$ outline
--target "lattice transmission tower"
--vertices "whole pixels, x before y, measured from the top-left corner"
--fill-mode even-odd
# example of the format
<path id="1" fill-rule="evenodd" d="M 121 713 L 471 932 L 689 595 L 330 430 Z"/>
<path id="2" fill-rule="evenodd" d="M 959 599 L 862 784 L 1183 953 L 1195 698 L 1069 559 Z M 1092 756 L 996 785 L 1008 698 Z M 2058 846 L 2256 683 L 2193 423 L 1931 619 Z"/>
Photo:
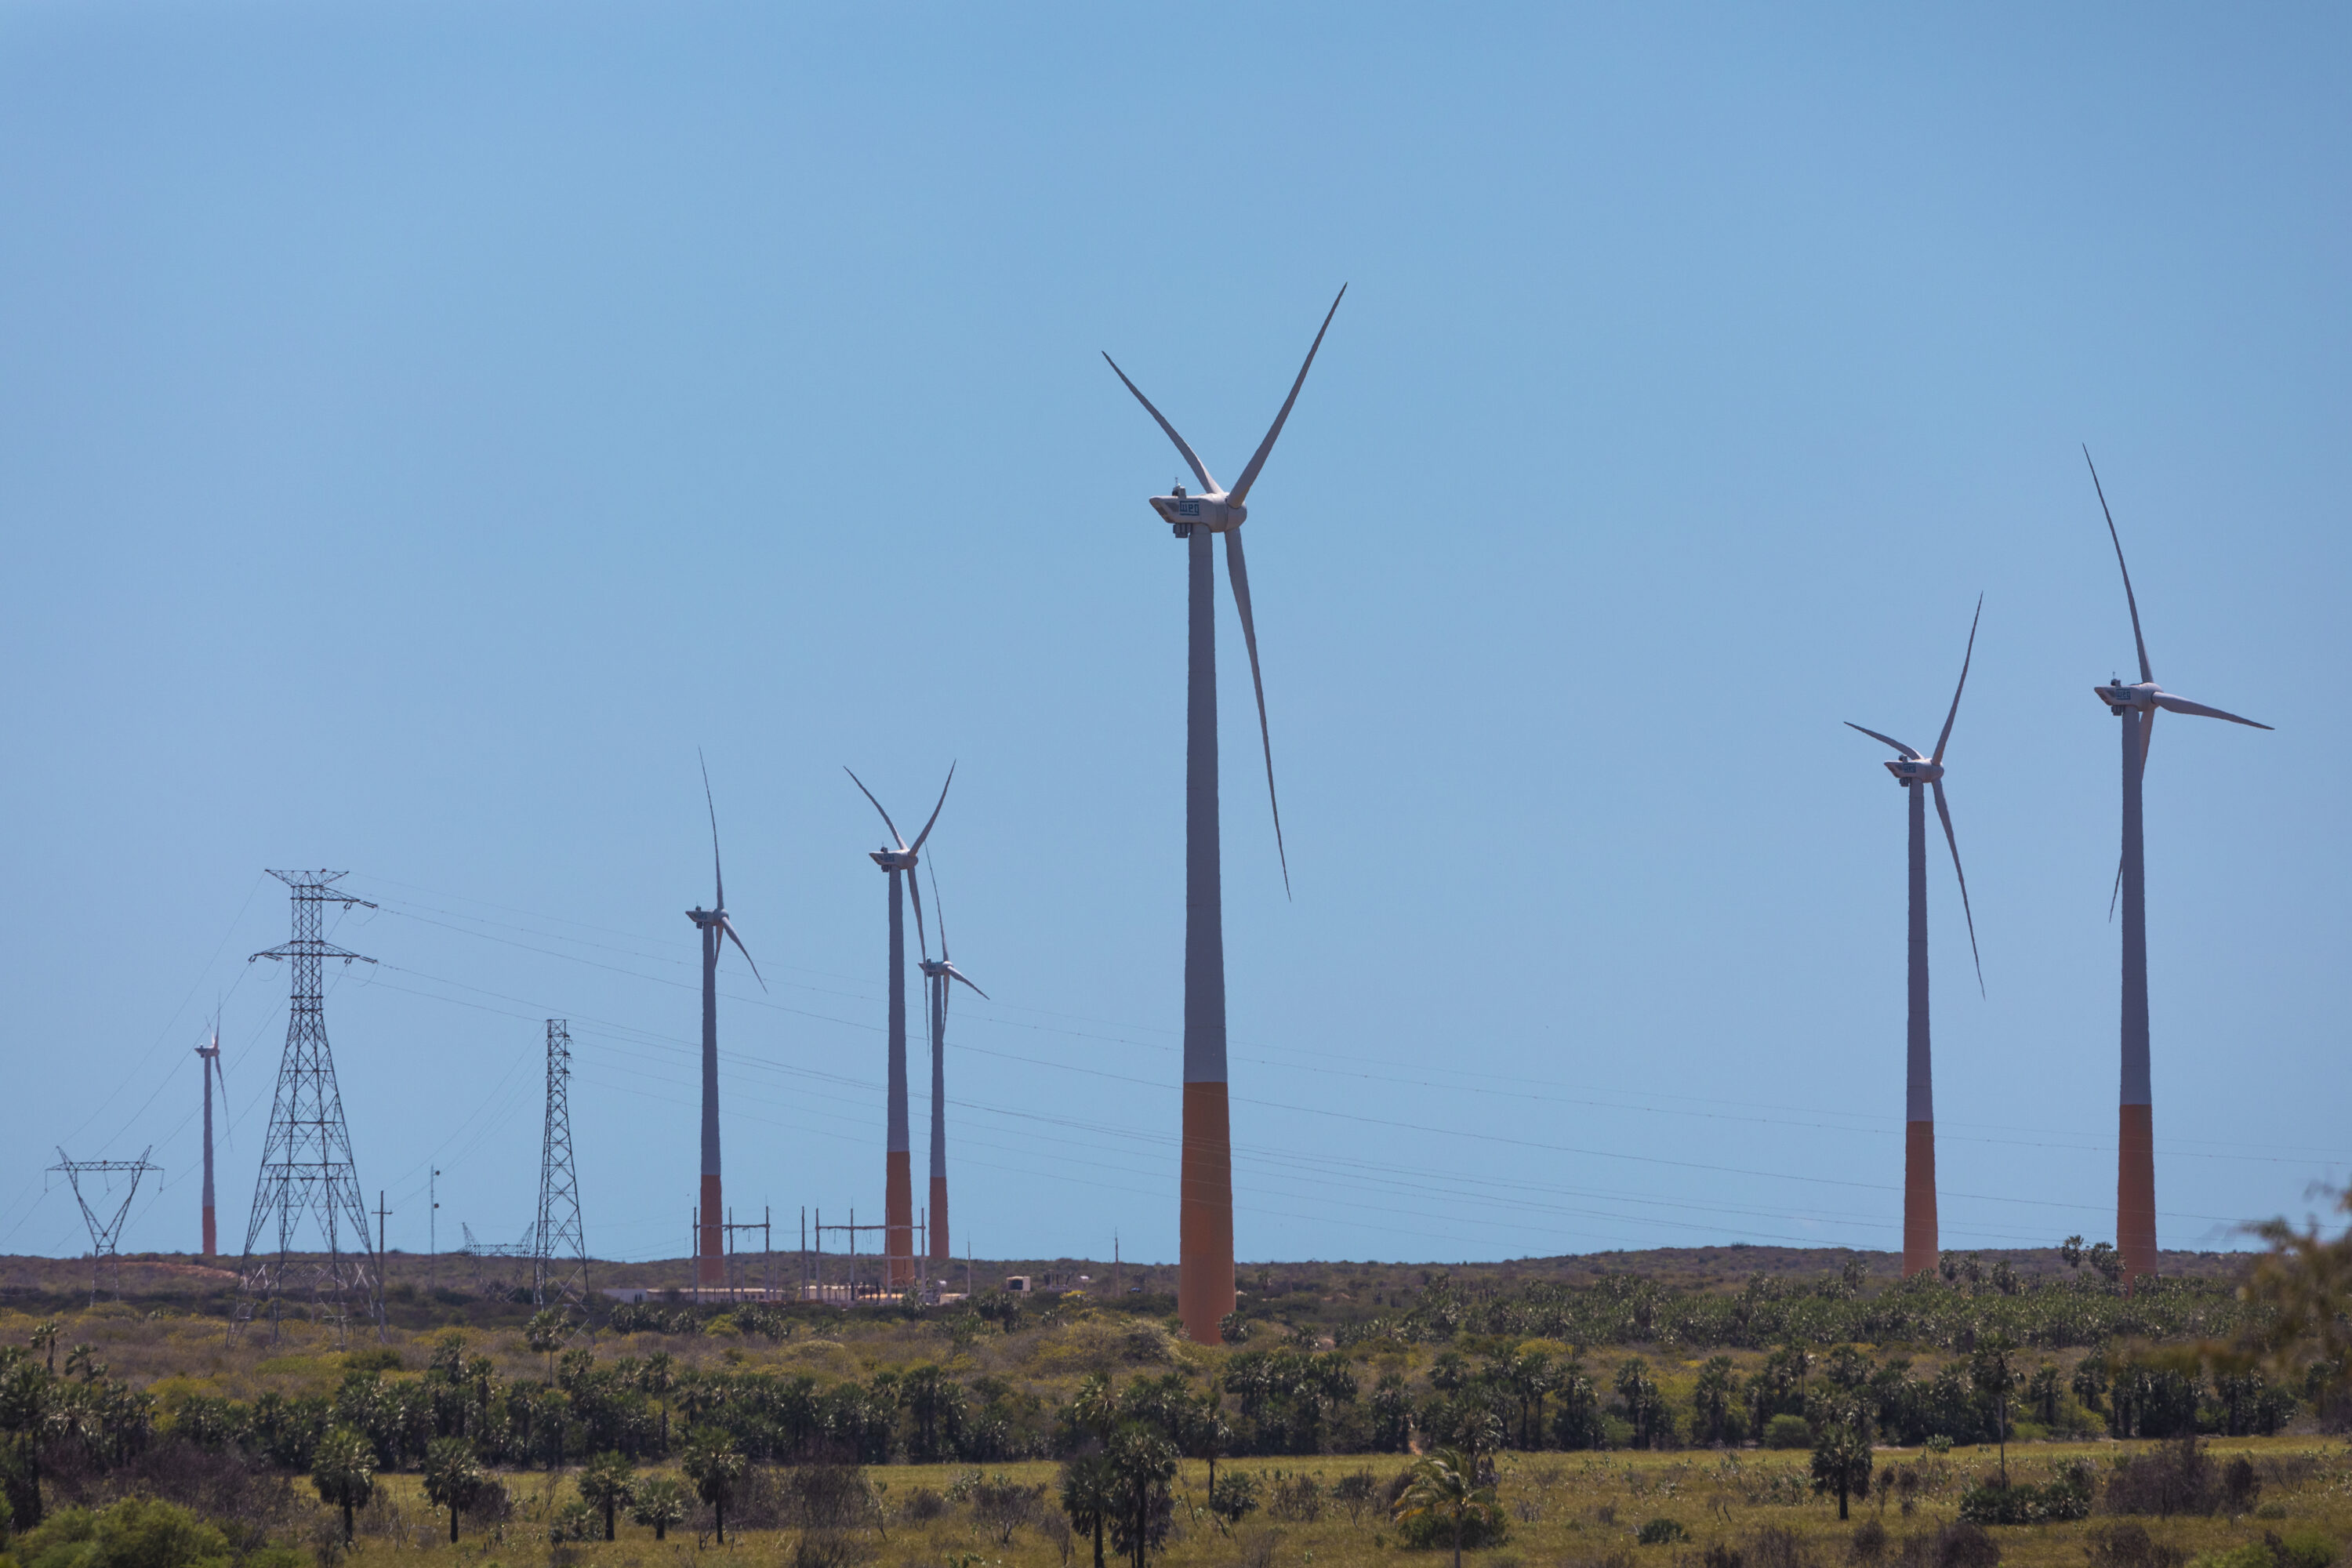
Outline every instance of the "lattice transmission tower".
<path id="1" fill-rule="evenodd" d="M 542 1308 L 554 1301 L 587 1307 L 588 1265 L 579 1200 L 568 1100 L 571 1052 L 567 1020 L 547 1020 L 546 1110 L 537 1226 L 533 1302 Z"/>
<path id="2" fill-rule="evenodd" d="M 240 1295 L 229 1331 L 234 1338 L 257 1316 L 267 1316 L 274 1341 L 289 1306 L 334 1329 L 339 1347 L 346 1342 L 354 1305 L 362 1305 L 383 1338 L 384 1323 L 379 1268 L 350 1142 L 324 1022 L 321 973 L 325 960 L 376 962 L 327 942 L 322 936 L 322 905 L 378 907 L 331 887 L 346 872 L 273 870 L 291 889 L 293 938 L 285 945 L 250 956 L 290 962 L 289 1024 L 240 1268 Z M 295 1250 L 305 1216 L 314 1217 L 318 1249 L 306 1254 Z"/>
<path id="3" fill-rule="evenodd" d="M 59 1146 L 59 1163 L 50 1170 L 66 1175 L 88 1226 L 92 1242 L 93 1278 L 91 1305 L 96 1306 L 104 1282 L 110 1279 L 115 1299 L 121 1300 L 119 1240 L 142 1176 L 148 1172 L 162 1170 L 147 1161 L 152 1145 L 136 1161 L 74 1161 Z M 128 1176 L 110 1216 L 102 1218 L 100 1209 L 94 1209 L 81 1182 L 87 1175 L 99 1177 L 104 1194 L 100 1205 L 113 1196 L 115 1177 Z"/>

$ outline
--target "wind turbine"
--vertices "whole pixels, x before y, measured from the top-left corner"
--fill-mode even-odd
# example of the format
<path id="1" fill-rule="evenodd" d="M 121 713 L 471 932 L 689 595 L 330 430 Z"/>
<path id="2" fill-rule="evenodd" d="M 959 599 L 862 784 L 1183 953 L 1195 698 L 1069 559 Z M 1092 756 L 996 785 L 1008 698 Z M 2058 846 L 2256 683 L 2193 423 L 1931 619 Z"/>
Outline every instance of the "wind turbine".
<path id="1" fill-rule="evenodd" d="M 1944 789 L 1944 757 L 1969 670 L 1982 600 L 1980 595 L 1953 700 L 1931 757 L 1891 737 L 1847 721 L 1849 726 L 1895 749 L 1897 759 L 1884 763 L 1897 784 L 1908 791 L 1908 877 L 1906 1163 L 1903 1268 L 1906 1278 L 1937 1267 L 1939 1247 L 1933 1122 L 1927 898 L 1926 793 L 1930 790 L 1949 847 L 1963 901 L 1981 994 L 1983 982 L 1965 881 Z"/>
<path id="2" fill-rule="evenodd" d="M 685 912 L 700 933 L 702 949 L 701 1109 L 701 1172 L 698 1214 L 696 1280 L 698 1288 L 724 1284 L 724 1211 L 722 1200 L 718 1075 L 717 969 L 724 941 L 733 941 L 763 989 L 765 984 L 726 910 L 715 810 L 705 762 L 698 752 L 713 840 L 715 893 L 713 909 L 694 909 Z"/>
<path id="3" fill-rule="evenodd" d="M 946 1156 L 946 1128 L 944 1113 L 944 1037 L 951 983 L 961 983 L 986 1000 L 988 994 L 951 964 L 949 953 L 942 898 L 938 891 L 935 864 L 932 870 L 936 920 L 941 940 L 941 955 L 938 961 L 929 960 L 925 944 L 920 967 L 926 978 L 929 994 L 931 1079 L 930 1083 L 929 1257 L 935 1262 L 951 1261 Z M 924 942 L 919 921 L 919 943 Z"/>
<path id="4" fill-rule="evenodd" d="M 202 1256 L 217 1256 L 215 1187 L 213 1089 L 215 1079 L 219 1079 L 222 1098 L 226 1100 L 225 1077 L 221 1075 L 218 1017 L 215 1018 L 207 1042 L 193 1048 L 200 1059 L 200 1077 L 203 1082 L 203 1167 L 202 1206 Z"/>
<path id="5" fill-rule="evenodd" d="M 1186 1333 L 1199 1343 L 1219 1343 L 1222 1321 L 1234 1305 L 1232 1181 L 1223 952 L 1212 534 L 1223 534 L 1231 584 L 1251 665 L 1277 847 L 1287 895 L 1286 851 L 1283 848 L 1262 682 L 1240 527 L 1247 517 L 1245 500 L 1288 416 L 1346 289 L 1343 284 L 1271 428 L 1230 491 L 1220 487 L 1180 433 L 1105 353 L 1106 362 L 1175 445 L 1204 491 L 1189 496 L 1181 484 L 1147 502 L 1188 545 L 1188 645 L 1186 800 L 1186 880 L 1182 1133 L 1180 1174 L 1180 1312 Z"/>
<path id="6" fill-rule="evenodd" d="M 923 922 L 919 885 L 910 875 L 919 865 L 919 853 L 939 816 L 955 772 L 952 763 L 934 812 L 912 845 L 907 844 L 878 801 L 850 769 L 844 769 L 884 819 L 893 843 L 869 856 L 887 876 L 888 942 L 886 1199 L 885 1227 L 886 1283 L 894 1288 L 914 1282 L 913 1215 L 907 1053 L 902 875 L 914 902 L 919 937 Z"/>
<path id="7" fill-rule="evenodd" d="M 2126 1285 L 2158 1268 L 2154 1175 L 2142 794 L 2143 776 L 2158 710 L 2220 719 L 2259 729 L 2273 728 L 2165 691 L 2155 682 L 2117 531 L 2085 446 L 2084 452 L 2116 553 L 2133 624 L 2141 681 L 2128 687 L 2116 678 L 2093 691 L 2122 721 L 2122 845 L 2117 883 L 2122 910 L 2121 1065 L 2116 1239 Z"/>

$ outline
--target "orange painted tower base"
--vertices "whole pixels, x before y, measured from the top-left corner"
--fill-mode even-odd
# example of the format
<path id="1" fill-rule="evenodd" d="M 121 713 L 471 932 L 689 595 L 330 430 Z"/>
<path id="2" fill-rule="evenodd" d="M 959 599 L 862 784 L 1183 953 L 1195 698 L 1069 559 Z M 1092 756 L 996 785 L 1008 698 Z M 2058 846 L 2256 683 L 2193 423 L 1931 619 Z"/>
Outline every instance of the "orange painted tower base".
<path id="1" fill-rule="evenodd" d="M 2158 1243 L 2155 1206 L 2151 1106 L 2126 1104 L 2120 1107 L 2118 1187 L 2116 1240 L 2126 1287 L 2141 1275 L 2158 1270 Z"/>
<path id="2" fill-rule="evenodd" d="M 893 1289 L 912 1284 L 916 1279 L 910 1152 L 898 1149 L 887 1154 L 886 1210 L 886 1279 Z"/>
<path id="3" fill-rule="evenodd" d="M 1903 1273 L 1906 1278 L 1936 1269 L 1940 1257 L 1933 1121 L 1913 1121 L 1906 1123 Z"/>
<path id="4" fill-rule="evenodd" d="M 700 1179 L 700 1203 L 698 1214 L 698 1252 L 696 1281 L 698 1286 L 714 1287 L 724 1285 L 724 1247 L 721 1179 L 718 1174 L 704 1174 Z"/>
<path id="5" fill-rule="evenodd" d="M 1186 1335 L 1199 1343 L 1220 1343 L 1222 1321 L 1235 1306 L 1231 1146 L 1227 1085 L 1222 1082 L 1187 1082 L 1183 1087 L 1180 1227 L 1181 1259 L 1178 1306 Z"/>

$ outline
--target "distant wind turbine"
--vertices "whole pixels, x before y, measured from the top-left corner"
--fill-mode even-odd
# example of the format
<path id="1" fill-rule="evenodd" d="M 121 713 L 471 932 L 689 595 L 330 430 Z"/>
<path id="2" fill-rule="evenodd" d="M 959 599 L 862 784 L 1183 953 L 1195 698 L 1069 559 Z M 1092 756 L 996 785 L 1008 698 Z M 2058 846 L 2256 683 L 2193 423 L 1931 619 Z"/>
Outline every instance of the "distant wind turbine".
<path id="1" fill-rule="evenodd" d="M 1280 434 L 1346 289 L 1342 287 L 1270 429 L 1230 491 L 1219 487 L 1193 449 L 1106 353 L 1106 361 L 1174 444 L 1204 491 L 1192 497 L 1179 483 L 1169 495 L 1148 498 L 1150 506 L 1189 546 L 1186 813 L 1186 890 L 1182 1134 L 1180 1175 L 1180 1313 L 1184 1331 L 1197 1342 L 1218 1343 L 1222 1320 L 1234 1309 L 1232 1178 L 1222 927 L 1212 534 L 1224 535 L 1229 575 L 1253 673 L 1278 855 L 1287 894 L 1286 852 L 1283 847 L 1262 681 L 1240 526 L 1247 517 L 1245 500 Z"/>
<path id="2" fill-rule="evenodd" d="M 887 812 L 851 770 L 844 769 L 884 819 L 892 844 L 869 855 L 887 875 L 888 944 L 885 1269 L 887 1285 L 895 1289 L 913 1283 L 915 1276 L 907 1046 L 902 876 L 914 903 L 919 934 L 923 921 L 919 884 L 911 874 L 919 864 L 919 853 L 940 815 L 955 771 L 952 763 L 933 814 L 911 846 L 901 837 Z"/>
<path id="3" fill-rule="evenodd" d="M 1925 757 L 1903 742 L 1848 721 L 1848 726 L 1894 748 L 1899 757 L 1883 764 L 1908 793 L 1908 964 L 1906 1047 L 1906 1109 L 1903 1271 L 1906 1277 L 1936 1268 L 1940 1255 L 1934 1142 L 1927 900 L 1925 793 L 1930 789 L 1952 855 L 1982 994 L 1983 982 L 1967 889 L 1944 789 L 1944 757 L 1969 670 L 1982 599 L 1980 595 L 1953 700 L 1932 755 Z"/>
<path id="4" fill-rule="evenodd" d="M 987 994 L 950 963 L 944 922 L 943 899 L 940 892 L 933 864 L 934 913 L 941 941 L 940 960 L 929 960 L 926 944 L 920 967 L 927 982 L 929 1012 L 930 1065 L 929 1258 L 942 1264 L 951 1259 L 946 1153 L 944 1067 L 944 1036 L 952 984 L 961 983 L 986 1000 Z M 919 923 L 919 943 L 923 940 Z"/>
<path id="5" fill-rule="evenodd" d="M 699 1288 L 724 1284 L 724 1210 L 722 1198 L 718 1075 L 717 970 L 724 941 L 733 941 L 764 992 L 764 983 L 726 910 L 715 808 L 708 777 L 707 762 L 701 763 L 713 842 L 715 892 L 713 909 L 692 909 L 686 913 L 700 933 L 702 945 L 701 1114 L 701 1170 L 698 1219 L 696 1281 Z"/>
<path id="6" fill-rule="evenodd" d="M 203 1083 L 203 1181 L 201 1203 L 202 1252 L 207 1258 L 217 1255 L 215 1209 L 213 1097 L 214 1081 L 218 1079 L 224 1105 L 226 1101 L 225 1078 L 221 1074 L 218 1016 L 213 1022 L 207 1042 L 193 1048 L 200 1059 L 200 1078 Z"/>
<path id="7" fill-rule="evenodd" d="M 2153 677 L 2128 573 L 2112 514 L 2085 446 L 2084 454 L 2116 553 L 2134 627 L 2140 681 L 2128 687 L 2116 678 L 2093 690 L 2122 721 L 2122 842 L 2118 880 L 2122 913 L 2121 1065 L 2116 1242 L 2126 1284 L 2158 1267 L 2154 1185 L 2149 1016 L 2147 952 L 2142 784 L 2157 710 L 2214 718 L 2267 731 L 2271 727 L 2162 690 Z"/>

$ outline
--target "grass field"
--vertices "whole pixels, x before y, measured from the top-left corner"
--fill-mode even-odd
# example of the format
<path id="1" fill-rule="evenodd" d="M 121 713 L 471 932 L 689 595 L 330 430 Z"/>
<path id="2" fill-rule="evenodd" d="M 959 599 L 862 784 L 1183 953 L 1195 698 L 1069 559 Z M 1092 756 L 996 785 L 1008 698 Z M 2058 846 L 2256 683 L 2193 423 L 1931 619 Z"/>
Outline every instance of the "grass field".
<path id="1" fill-rule="evenodd" d="M 1742 1549 L 1770 1526 L 1794 1532 L 1801 1561 L 1830 1568 L 1856 1561 L 1855 1537 L 1867 1520 L 1885 1530 L 1885 1561 L 1900 1563 L 1905 1537 L 1927 1538 L 1956 1516 L 1960 1490 L 1998 1464 L 1988 1447 L 1936 1456 L 1917 1450 L 1879 1450 L 1876 1466 L 1918 1475 L 1908 1509 L 1894 1498 L 1854 1504 L 1850 1523 L 1838 1522 L 1834 1502 L 1811 1493 L 1805 1455 L 1766 1451 L 1506 1455 L 1500 1464 L 1500 1499 L 1510 1518 L 1507 1541 L 1467 1558 L 1493 1568 L 1527 1564 L 1696 1565 L 1714 1544 Z M 987 1468 L 987 1474 L 1045 1489 L 1036 1517 L 1007 1527 L 984 1523 L 949 1497 L 970 1467 L 899 1465 L 871 1470 L 882 1507 L 867 1525 L 811 1542 L 800 1531 L 754 1529 L 734 1533 L 723 1548 L 687 1528 L 656 1543 L 650 1530 L 620 1521 L 618 1541 L 549 1545 L 545 1522 L 574 1496 L 568 1474 L 507 1473 L 514 1517 L 448 1544 L 446 1514 L 428 1507 L 415 1476 L 386 1476 L 360 1522 L 358 1554 L 448 1563 L 729 1563 L 876 1564 L 882 1568 L 1053 1568 L 1089 1563 L 1091 1546 L 1053 1518 L 1055 1465 L 1035 1461 Z M 1234 1461 L 1219 1467 L 1257 1473 L 1269 1497 L 1278 1479 L 1314 1478 L 1323 1494 L 1317 1516 L 1279 1518 L 1262 1509 L 1228 1530 L 1205 1510 L 1206 1465 L 1188 1461 L 1179 1478 L 1175 1527 L 1160 1561 L 1174 1568 L 1355 1568 L 1381 1562 L 1441 1562 L 1444 1552 L 1409 1552 L 1377 1503 L 1353 1517 L 1328 1495 L 1342 1475 L 1367 1467 L 1384 1483 L 1403 1466 L 1398 1458 L 1339 1458 Z M 2240 1516 L 2143 1521 L 2155 1541 L 2190 1557 L 2314 1525 L 2339 1544 L 2352 1537 L 2352 1447 L 2306 1438 L 2215 1440 L 2213 1456 L 2251 1455 L 2266 1481 L 2251 1511 Z M 2097 1515 L 2084 1522 L 1993 1528 L 2002 1562 L 2022 1568 L 2088 1568 L 2093 1538 L 2116 1521 Z M 2012 1444 L 2012 1479 L 2039 1483 L 2066 1458 L 2086 1458 L 2102 1467 L 2141 1444 Z M 1682 1527 L 1680 1542 L 1639 1545 L 1640 1526 L 1664 1518 Z"/>

